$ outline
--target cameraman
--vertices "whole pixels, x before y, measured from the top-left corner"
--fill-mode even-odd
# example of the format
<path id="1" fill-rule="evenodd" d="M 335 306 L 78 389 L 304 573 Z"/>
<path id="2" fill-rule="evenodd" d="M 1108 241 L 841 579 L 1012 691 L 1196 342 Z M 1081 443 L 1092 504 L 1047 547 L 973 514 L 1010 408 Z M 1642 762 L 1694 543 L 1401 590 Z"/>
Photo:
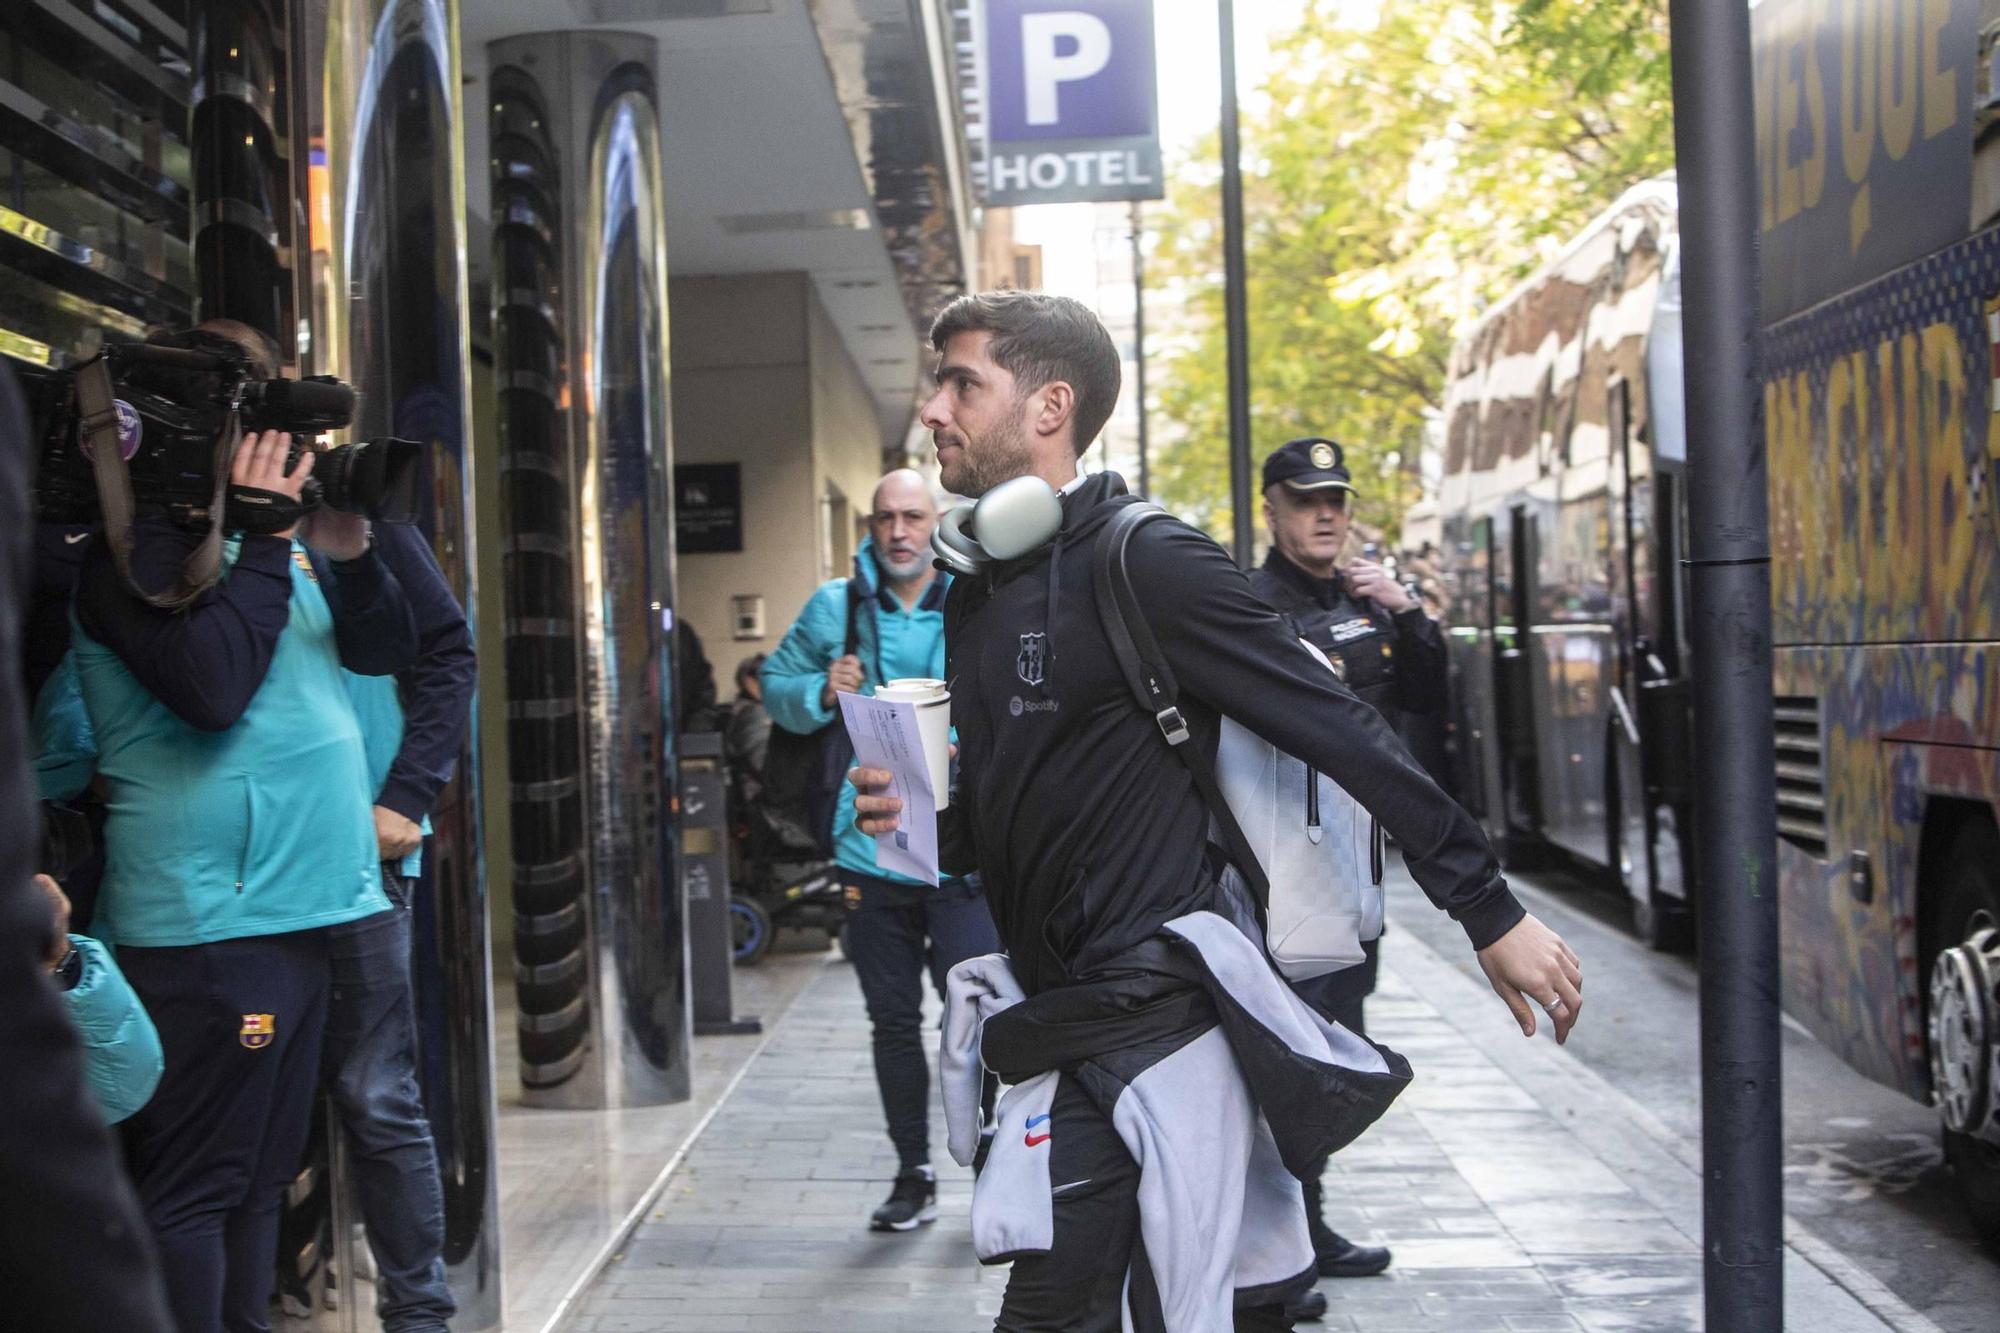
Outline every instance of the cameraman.
<path id="1" fill-rule="evenodd" d="M 281 1195 L 298 1168 L 311 1113 L 328 991 L 327 927 L 384 911 L 363 739 L 340 672 L 386 675 L 411 664 L 418 650 L 410 610 L 396 581 L 376 557 L 365 520 L 324 510 L 296 519 L 313 454 L 287 472 L 288 434 L 246 434 L 232 460 L 231 521 L 223 576 L 181 611 L 160 611 L 128 589 L 105 542 L 94 543 L 80 574 L 75 613 L 76 668 L 109 797 L 105 872 L 95 921 L 160 1030 L 166 1068 L 154 1099 L 128 1123 L 129 1165 L 155 1237 L 180 1333 L 267 1329 Z M 158 517 L 135 524 L 132 571 L 140 584 L 155 587 L 202 537 Z M 269 375 L 277 360 L 251 329 L 212 322 L 190 339 L 198 346 L 233 344 Z M 288 525 L 260 535 L 258 522 L 234 517 L 258 508 L 286 516 Z"/>

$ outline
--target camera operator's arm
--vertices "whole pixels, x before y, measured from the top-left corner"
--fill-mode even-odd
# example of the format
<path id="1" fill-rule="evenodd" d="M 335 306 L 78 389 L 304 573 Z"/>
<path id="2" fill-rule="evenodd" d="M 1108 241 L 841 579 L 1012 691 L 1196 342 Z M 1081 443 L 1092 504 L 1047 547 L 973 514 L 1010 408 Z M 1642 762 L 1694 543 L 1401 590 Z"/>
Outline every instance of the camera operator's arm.
<path id="1" fill-rule="evenodd" d="M 378 555 L 400 584 L 413 612 L 420 647 L 415 663 L 399 675 L 404 716 L 402 742 L 375 803 L 419 825 L 451 777 L 470 722 L 477 672 L 476 656 L 466 619 L 421 533 L 409 526 L 384 525 L 376 533 Z"/>
<path id="2" fill-rule="evenodd" d="M 373 547 L 365 547 L 354 559 L 343 559 L 316 545 L 309 547 L 309 556 L 333 616 L 336 645 L 342 667 L 358 675 L 381 676 L 396 674 L 416 662 L 419 650 L 418 635 L 408 599 L 398 580 Z"/>
<path id="3" fill-rule="evenodd" d="M 264 681 L 278 640 L 289 622 L 291 532 L 244 536 L 231 570 L 184 609 L 168 612 L 145 603 L 125 586 L 103 541 L 94 542 L 79 577 L 75 612 L 84 632 L 110 649 L 145 688 L 184 721 L 202 730 L 222 731 L 236 723 Z M 296 498 L 311 470 L 310 456 L 288 477 L 283 471 L 290 438 L 280 432 L 245 435 L 232 466 L 232 482 Z M 133 574 L 143 587 L 167 584 L 203 535 L 179 528 L 165 519 L 142 519 L 134 523 Z"/>

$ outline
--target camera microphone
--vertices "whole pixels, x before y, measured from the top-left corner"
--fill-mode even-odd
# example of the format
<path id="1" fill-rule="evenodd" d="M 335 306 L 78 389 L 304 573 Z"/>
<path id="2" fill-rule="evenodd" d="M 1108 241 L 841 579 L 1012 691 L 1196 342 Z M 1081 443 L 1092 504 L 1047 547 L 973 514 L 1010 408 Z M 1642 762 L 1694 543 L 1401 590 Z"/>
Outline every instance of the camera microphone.
<path id="1" fill-rule="evenodd" d="M 295 434 L 308 435 L 345 426 L 352 418 L 355 396 L 350 386 L 331 377 L 312 377 L 303 379 L 273 379 L 246 384 L 243 397 L 246 426 L 268 424 L 268 428 L 283 429 Z"/>

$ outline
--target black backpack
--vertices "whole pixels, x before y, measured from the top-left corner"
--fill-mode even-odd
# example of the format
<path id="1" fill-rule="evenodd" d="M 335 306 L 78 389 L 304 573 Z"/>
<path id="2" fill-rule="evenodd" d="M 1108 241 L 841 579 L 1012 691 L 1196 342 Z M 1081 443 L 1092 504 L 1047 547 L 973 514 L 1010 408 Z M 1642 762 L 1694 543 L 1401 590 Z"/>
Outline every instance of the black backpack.
<path id="1" fill-rule="evenodd" d="M 818 855 L 830 858 L 834 853 L 834 820 L 841 788 L 853 760 L 853 748 L 838 713 L 830 723 L 810 733 L 800 734 L 772 725 L 762 772 L 762 798 L 768 815 L 791 822 L 809 833 Z M 846 580 L 847 604 L 844 655 L 854 655 L 858 646 L 858 617 L 863 594 L 852 577 Z"/>

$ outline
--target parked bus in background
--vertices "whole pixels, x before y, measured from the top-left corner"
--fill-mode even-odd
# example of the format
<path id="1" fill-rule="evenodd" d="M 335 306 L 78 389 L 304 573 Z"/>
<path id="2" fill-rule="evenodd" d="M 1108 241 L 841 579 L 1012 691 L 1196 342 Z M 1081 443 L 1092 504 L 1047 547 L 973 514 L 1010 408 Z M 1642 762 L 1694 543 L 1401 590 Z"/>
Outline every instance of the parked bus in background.
<path id="1" fill-rule="evenodd" d="M 2000 1244 L 2000 225 L 2000 124 L 1995 35 L 1977 0 L 1764 0 L 1754 8 L 1761 191 L 1763 436 L 1769 463 L 1784 1000 L 1788 1011 L 1860 1072 L 1939 1106 L 1947 1156 L 1981 1234 Z M 1661 947 L 1686 944 L 1697 903 L 1691 792 L 1704 767 L 1690 740 L 1685 580 L 1685 465 L 1674 187 L 1670 177 L 1637 186 L 1466 333 L 1449 363 L 1441 504 L 1452 594 L 1455 730 L 1462 795 L 1514 861 L 1555 849 L 1603 869 L 1633 901 L 1636 928 Z"/>

